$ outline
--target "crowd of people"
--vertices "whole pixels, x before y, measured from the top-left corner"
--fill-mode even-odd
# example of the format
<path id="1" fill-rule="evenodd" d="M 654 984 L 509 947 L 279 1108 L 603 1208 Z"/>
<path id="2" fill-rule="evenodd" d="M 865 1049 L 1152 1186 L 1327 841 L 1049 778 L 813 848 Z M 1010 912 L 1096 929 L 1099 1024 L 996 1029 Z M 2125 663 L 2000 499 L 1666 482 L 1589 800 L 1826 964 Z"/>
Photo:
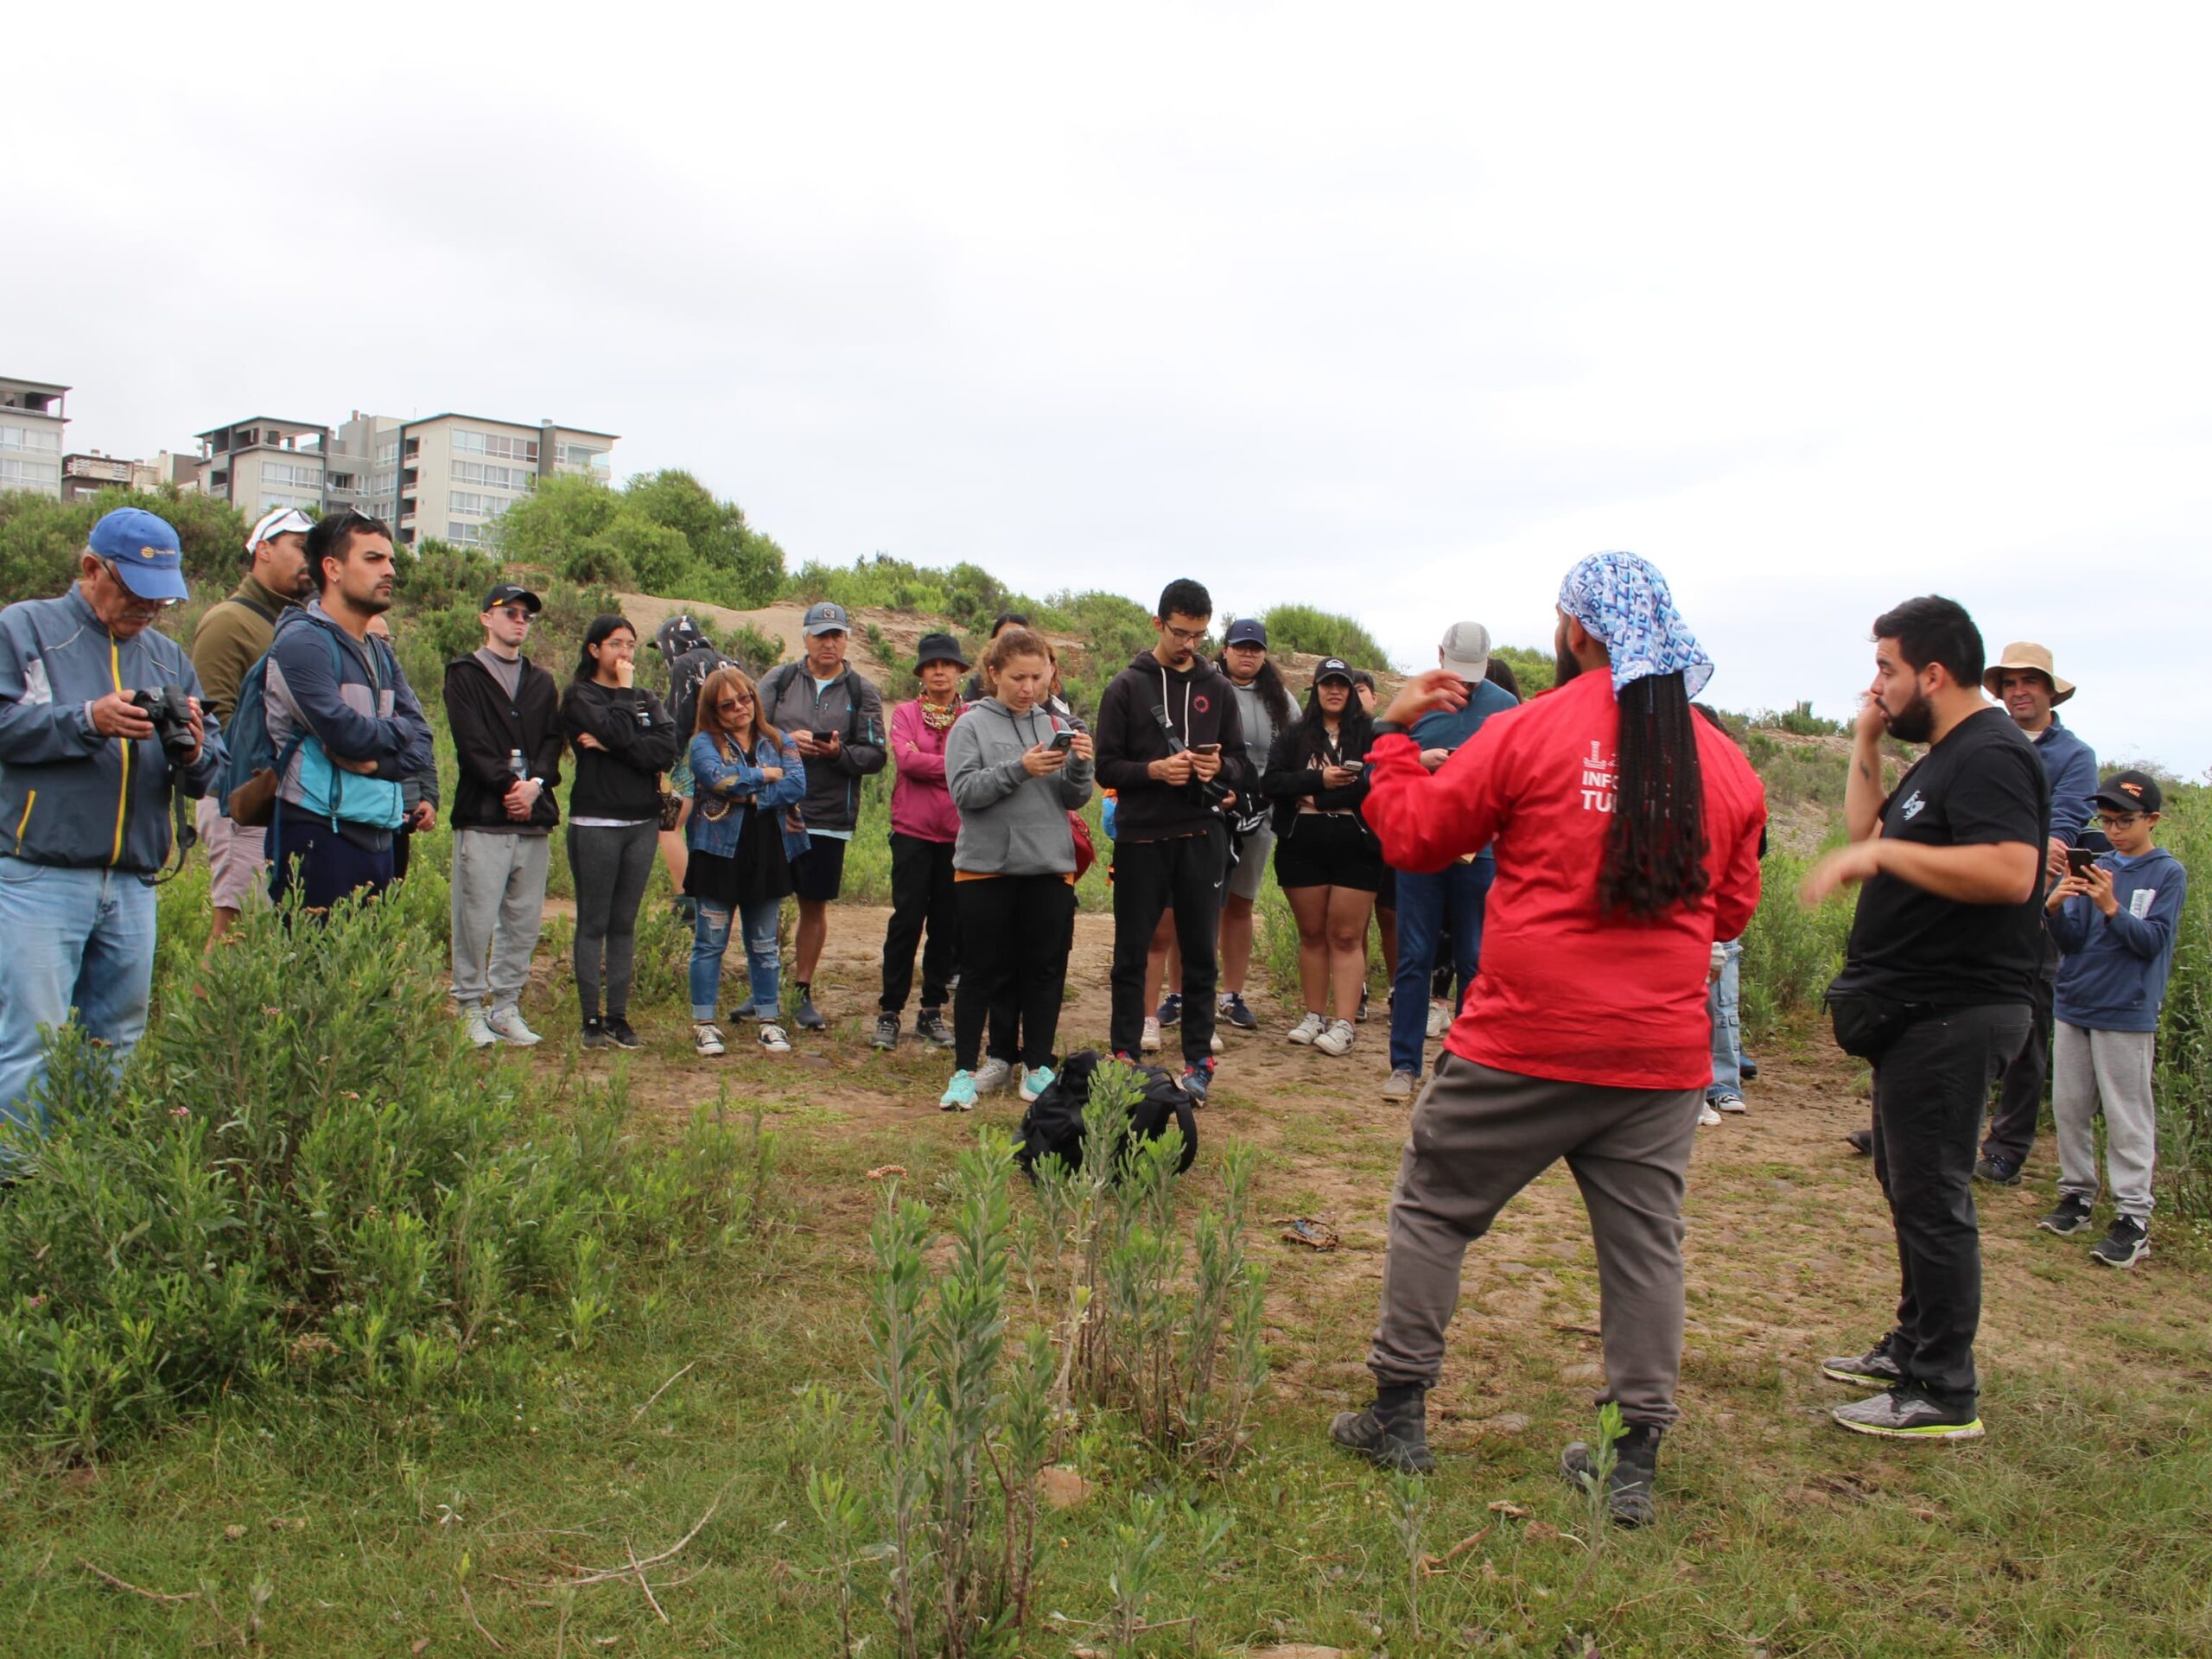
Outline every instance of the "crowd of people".
<path id="1" fill-rule="evenodd" d="M 126 507 L 98 521 L 68 592 L 0 610 L 0 918 L 12 955 L 0 1001 L 0 1109 L 16 1127 L 0 1174 L 16 1175 L 37 1133 L 44 1030 L 74 1018 L 119 1066 L 144 1031 L 155 950 L 155 884 L 197 838 L 211 864 L 212 950 L 259 891 L 315 913 L 400 878 L 412 835 L 448 817 L 453 1002 L 473 1044 L 538 1044 L 520 1008 L 538 938 L 565 774 L 581 1043 L 628 1049 L 637 921 L 657 855 L 690 910 L 692 1046 L 719 1057 L 741 1024 L 770 1055 L 829 1027 L 817 980 L 868 776 L 892 766 L 889 917 L 870 1041 L 893 1050 L 919 980 L 914 1039 L 951 1056 L 940 1108 L 965 1111 L 1000 1088 L 1034 1101 L 1054 1081 L 1078 880 L 1099 855 L 1082 809 L 1105 795 L 1113 925 L 1109 1050 L 1139 1064 L 1173 1038 L 1180 1089 L 1203 1105 L 1232 1031 L 1253 1036 L 1254 908 L 1270 867 L 1296 924 L 1298 1004 L 1283 1039 L 1339 1059 L 1368 1014 L 1370 930 L 1380 927 L 1388 988 L 1387 1101 L 1411 1105 L 1411 1130 L 1391 1204 L 1371 1405 L 1332 1424 L 1335 1439 L 1389 1467 L 1427 1468 L 1425 1395 L 1437 1382 L 1465 1249 L 1530 1180 L 1563 1158 L 1585 1198 L 1598 1258 L 1608 1392 L 1628 1427 L 1608 1478 L 1617 1519 L 1649 1518 L 1658 1440 L 1675 1419 L 1683 1319 L 1681 1202 L 1695 1130 L 1745 1108 L 1736 976 L 1765 850 L 1764 791 L 1741 749 L 1697 697 L 1713 669 L 1656 567 L 1628 553 L 1582 559 L 1560 588 L 1554 690 L 1526 702 L 1480 622 L 1458 621 L 1377 715 L 1373 673 L 1326 657 L 1296 698 L 1257 620 L 1234 620 L 1212 660 L 1213 599 L 1197 581 L 1171 582 L 1154 607 L 1155 642 L 1113 677 L 1089 721 L 1068 700 L 1055 645 L 1019 614 L 999 617 L 977 663 L 946 632 L 919 642 L 912 696 L 894 705 L 848 661 L 851 620 L 832 601 L 806 610 L 801 653 L 754 680 L 685 616 L 660 630 L 670 697 L 638 684 L 639 630 L 617 613 L 592 620 L 565 688 L 527 652 L 539 596 L 508 581 L 485 595 L 481 645 L 447 665 L 442 692 L 458 778 L 442 804 L 429 726 L 387 635 L 396 566 L 388 528 L 361 513 L 271 511 L 253 527 L 239 585 L 202 615 L 188 652 L 153 625 L 186 594 L 176 533 L 156 515 Z M 1824 1372 L 1880 1391 L 1834 1414 L 1859 1433 L 1945 1440 L 1980 1434 L 1974 1351 L 1981 1292 L 1973 1181 L 2018 1182 L 2050 1077 L 2061 1172 L 2048 1231 L 2070 1236 L 2093 1224 L 2097 1114 L 2117 1212 L 2094 1259 L 2124 1268 L 2147 1252 L 2156 1144 L 2152 1046 L 2186 881 L 2156 839 L 2163 791 L 2139 770 L 2107 776 L 2054 711 L 2075 691 L 2031 641 L 1989 664 L 1972 617 L 1949 599 L 1921 597 L 1875 620 L 1875 674 L 1855 726 L 1844 808 L 1850 841 L 1813 868 L 1805 899 L 1854 885 L 1858 910 L 1828 1004 L 1840 1045 L 1873 1067 L 1872 1122 L 1863 1139 L 1895 1219 L 1902 1286 L 1895 1327 Z M 723 1015 L 722 969 L 734 930 L 743 944 L 745 999 Z M 1927 746 L 1898 781 L 1885 783 L 1883 742 Z M 788 995 L 780 936 L 785 899 L 798 912 Z"/>

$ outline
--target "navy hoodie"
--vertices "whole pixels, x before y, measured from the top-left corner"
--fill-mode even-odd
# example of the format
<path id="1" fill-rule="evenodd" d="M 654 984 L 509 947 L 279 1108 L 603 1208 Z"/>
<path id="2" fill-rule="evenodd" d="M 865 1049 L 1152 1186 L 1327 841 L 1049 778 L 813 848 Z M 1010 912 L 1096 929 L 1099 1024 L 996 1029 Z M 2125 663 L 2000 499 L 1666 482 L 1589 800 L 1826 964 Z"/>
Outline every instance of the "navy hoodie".
<path id="1" fill-rule="evenodd" d="M 2157 848 L 2129 863 L 2114 853 L 2099 857 L 2097 865 L 2112 872 L 2118 911 L 2107 918 L 2087 896 L 2071 897 L 2050 918 L 2050 934 L 2063 954 L 2056 986 L 2055 1017 L 2080 1029 L 2146 1032 L 2156 1030 L 2186 893 L 2187 877 L 2181 862 L 2164 848 Z"/>

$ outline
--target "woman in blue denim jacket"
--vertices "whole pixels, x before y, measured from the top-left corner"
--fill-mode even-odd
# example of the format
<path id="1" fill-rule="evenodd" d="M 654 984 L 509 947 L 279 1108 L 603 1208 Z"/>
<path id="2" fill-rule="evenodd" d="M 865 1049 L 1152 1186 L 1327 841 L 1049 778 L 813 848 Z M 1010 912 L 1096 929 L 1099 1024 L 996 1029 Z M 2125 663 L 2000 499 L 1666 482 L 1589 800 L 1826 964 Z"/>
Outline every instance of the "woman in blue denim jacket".
<path id="1" fill-rule="evenodd" d="M 760 718 L 757 687 L 741 669 L 728 665 L 714 671 L 701 688 L 689 756 L 695 787 L 695 807 L 685 829 L 689 855 L 683 890 L 696 902 L 690 984 L 696 1052 L 706 1057 L 725 1052 L 723 1033 L 715 1022 L 724 957 L 734 914 L 741 929 L 747 962 L 750 996 L 731 1018 L 758 1017 L 760 1047 L 768 1053 L 789 1053 L 790 1043 L 779 1020 L 779 920 L 781 899 L 793 890 L 789 861 L 808 844 L 796 812 L 807 788 L 803 762 L 785 737 Z"/>

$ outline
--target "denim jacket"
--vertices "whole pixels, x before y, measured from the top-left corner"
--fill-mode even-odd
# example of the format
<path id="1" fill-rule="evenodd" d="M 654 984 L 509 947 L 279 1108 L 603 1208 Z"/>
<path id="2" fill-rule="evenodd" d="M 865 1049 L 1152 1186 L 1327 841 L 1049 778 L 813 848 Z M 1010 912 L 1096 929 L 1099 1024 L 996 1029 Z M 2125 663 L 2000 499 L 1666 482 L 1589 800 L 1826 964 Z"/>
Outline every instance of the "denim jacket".
<path id="1" fill-rule="evenodd" d="M 806 777 L 801 756 L 787 742 L 778 760 L 785 776 L 772 782 L 763 778 L 763 769 L 743 760 L 726 760 L 711 736 L 701 732 L 693 737 L 689 756 L 696 787 L 694 809 L 687 826 L 687 842 L 695 850 L 728 858 L 735 853 L 743 826 L 743 815 L 736 811 L 710 822 L 702 810 L 709 795 L 752 804 L 763 812 L 775 812 L 787 859 L 803 855 L 810 844 L 805 831 L 787 827 L 788 809 L 796 807 L 806 794 Z"/>

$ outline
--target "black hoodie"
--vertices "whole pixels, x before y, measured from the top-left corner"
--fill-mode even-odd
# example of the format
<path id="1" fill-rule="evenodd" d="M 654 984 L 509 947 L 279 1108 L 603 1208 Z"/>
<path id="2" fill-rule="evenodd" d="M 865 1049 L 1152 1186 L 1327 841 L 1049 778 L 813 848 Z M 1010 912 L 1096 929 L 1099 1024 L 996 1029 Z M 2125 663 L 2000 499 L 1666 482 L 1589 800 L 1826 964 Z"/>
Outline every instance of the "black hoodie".
<path id="1" fill-rule="evenodd" d="M 523 657 L 516 697 L 511 702 L 504 687 L 472 652 L 448 664 L 443 694 L 458 764 L 458 779 L 450 810 L 452 827 L 529 834 L 548 834 L 560 817 L 555 791 L 560 781 L 563 737 L 559 714 L 560 693 L 550 674 Z M 539 778 L 543 786 L 528 821 L 518 823 L 506 817 L 504 794 L 516 779 L 510 757 L 518 749 L 524 758 L 524 775 Z"/>
<path id="2" fill-rule="evenodd" d="M 1174 752 L 1155 709 L 1164 710 L 1167 725 L 1185 747 L 1220 743 L 1223 765 L 1217 781 L 1237 793 L 1239 807 L 1250 810 L 1258 789 L 1246 753 L 1238 704 L 1229 679 L 1195 652 L 1189 669 L 1166 669 L 1148 650 L 1140 653 L 1106 688 L 1095 729 L 1097 782 L 1116 792 L 1116 830 L 1117 841 L 1165 840 L 1201 831 L 1223 819 L 1204 804 L 1195 786 L 1163 784 L 1148 776 L 1147 765 Z"/>

